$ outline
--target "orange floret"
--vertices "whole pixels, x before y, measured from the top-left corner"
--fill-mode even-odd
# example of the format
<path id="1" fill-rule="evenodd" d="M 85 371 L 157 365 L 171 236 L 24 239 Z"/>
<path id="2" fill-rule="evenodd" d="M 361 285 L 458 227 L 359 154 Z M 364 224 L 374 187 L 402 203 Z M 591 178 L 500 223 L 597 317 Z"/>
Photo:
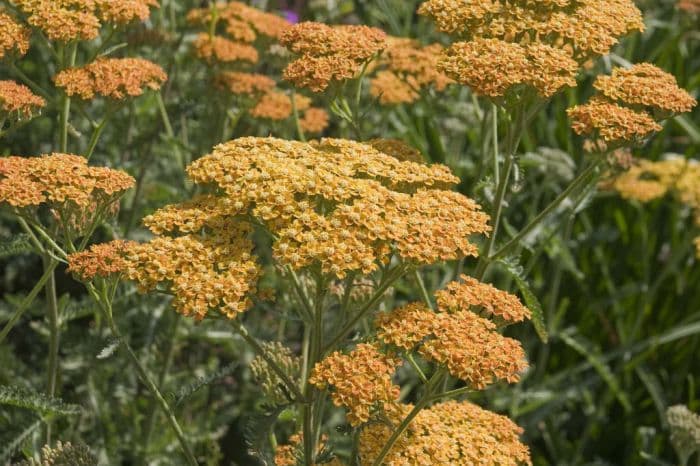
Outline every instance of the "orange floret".
<path id="1" fill-rule="evenodd" d="M 572 128 L 578 135 L 585 135 L 601 139 L 607 143 L 612 142 L 638 142 L 648 137 L 653 133 L 663 129 L 648 113 L 641 111 L 636 111 L 599 98 L 594 98 L 588 104 L 576 106 L 567 110 L 567 114 L 572 121 Z"/>
<path id="2" fill-rule="evenodd" d="M 205 33 L 201 33 L 197 37 L 193 45 L 198 58 L 202 59 L 208 62 L 219 62 L 223 63 L 234 62 L 247 62 L 253 64 L 258 62 L 259 58 L 258 51 L 253 47 L 247 44 L 232 41 L 223 37 L 216 36 L 212 37 Z"/>
<path id="3" fill-rule="evenodd" d="M 27 20 L 30 25 L 40 29 L 51 41 L 68 42 L 75 40 L 91 40 L 99 36 L 100 23 L 95 13 L 95 0 L 13 0 L 12 2 L 28 16 Z"/>
<path id="4" fill-rule="evenodd" d="M 9 117 L 15 120 L 20 120 L 33 117 L 31 116 L 45 105 L 45 100 L 37 95 L 33 94 L 29 88 L 21 84 L 16 83 L 13 81 L 0 81 L 0 114 L 5 118 Z"/>
<path id="5" fill-rule="evenodd" d="M 30 43 L 29 43 L 31 33 L 29 29 L 17 22 L 14 18 L 0 10 L 0 60 L 9 55 L 15 58 L 21 57 L 25 55 L 29 49 Z"/>
<path id="6" fill-rule="evenodd" d="M 274 89 L 276 84 L 274 80 L 264 75 L 239 72 L 226 71 L 218 74 L 215 79 L 216 84 L 220 87 L 225 89 L 235 95 L 243 95 L 254 96 L 266 93 Z"/>
<path id="7" fill-rule="evenodd" d="M 127 24 L 135 20 L 144 21 L 148 19 L 150 15 L 150 8 L 155 7 L 159 7 L 159 0 L 96 0 L 96 4 L 98 9 L 98 15 L 102 21 L 123 25 Z"/>
<path id="8" fill-rule="evenodd" d="M 329 114 L 325 109 L 321 108 L 311 107 L 306 110 L 300 120 L 300 125 L 303 131 L 313 134 L 318 134 L 323 132 L 329 125 Z"/>

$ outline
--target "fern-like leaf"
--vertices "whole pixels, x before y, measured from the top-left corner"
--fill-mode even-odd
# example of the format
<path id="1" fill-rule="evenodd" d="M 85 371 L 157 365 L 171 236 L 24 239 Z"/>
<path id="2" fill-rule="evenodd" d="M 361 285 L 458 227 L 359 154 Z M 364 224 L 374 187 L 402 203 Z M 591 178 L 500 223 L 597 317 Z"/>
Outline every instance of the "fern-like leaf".
<path id="1" fill-rule="evenodd" d="M 0 242 L 0 259 L 8 257 L 33 251 L 33 247 L 27 234 L 19 234 L 8 240 Z"/>
<path id="2" fill-rule="evenodd" d="M 8 463 L 13 455 L 19 450 L 22 445 L 34 432 L 40 428 L 42 424 L 41 420 L 37 420 L 28 426 L 21 432 L 4 446 L 0 452 L 0 464 L 4 464 Z"/>
<path id="3" fill-rule="evenodd" d="M 80 412 L 80 406 L 69 404 L 58 398 L 50 397 L 40 393 L 21 387 L 0 385 L 0 404 L 31 410 L 44 418 L 72 415 Z"/>

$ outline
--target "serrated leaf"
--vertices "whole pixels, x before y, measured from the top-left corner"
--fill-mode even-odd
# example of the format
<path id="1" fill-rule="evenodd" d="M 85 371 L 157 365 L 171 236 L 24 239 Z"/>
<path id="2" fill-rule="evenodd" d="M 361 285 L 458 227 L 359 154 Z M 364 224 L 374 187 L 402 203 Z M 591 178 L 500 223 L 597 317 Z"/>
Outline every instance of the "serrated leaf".
<path id="1" fill-rule="evenodd" d="M 28 426 L 12 440 L 7 443 L 0 452 L 0 465 L 10 461 L 11 457 L 18 451 L 21 446 L 34 432 L 40 428 L 42 422 L 38 420 Z"/>
<path id="2" fill-rule="evenodd" d="M 43 417 L 51 417 L 71 415 L 79 413 L 81 409 L 78 405 L 69 404 L 58 398 L 48 396 L 22 387 L 12 386 L 0 385 L 0 404 L 31 410 Z"/>

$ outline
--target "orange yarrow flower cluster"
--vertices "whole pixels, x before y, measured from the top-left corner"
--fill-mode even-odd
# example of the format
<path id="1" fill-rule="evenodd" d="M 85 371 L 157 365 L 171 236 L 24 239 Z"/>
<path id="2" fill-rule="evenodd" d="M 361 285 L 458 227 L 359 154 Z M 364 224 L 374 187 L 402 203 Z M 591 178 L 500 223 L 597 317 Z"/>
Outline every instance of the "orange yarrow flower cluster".
<path id="1" fill-rule="evenodd" d="M 387 105 L 414 102 L 419 98 L 422 91 L 430 87 L 442 92 L 453 81 L 440 71 L 438 71 L 438 60 L 443 49 L 438 43 L 422 47 L 417 41 L 407 39 L 389 38 L 387 47 L 381 56 L 378 63 L 380 69 L 372 80 L 370 91 L 372 95 L 379 98 L 380 103 Z"/>
<path id="2" fill-rule="evenodd" d="M 130 241 L 120 240 L 116 240 L 108 243 L 97 244 L 84 251 L 69 255 L 69 265 L 67 271 L 73 274 L 81 280 L 87 282 L 94 280 L 96 277 L 107 278 L 120 274 L 125 271 L 128 265 L 126 257 L 129 250 L 135 247 L 138 243 Z"/>
<path id="3" fill-rule="evenodd" d="M 612 75 L 599 77 L 593 85 L 599 92 L 587 104 L 576 106 L 568 110 L 574 132 L 602 140 L 606 143 L 639 142 L 662 128 L 656 120 L 662 120 L 679 113 L 690 111 L 698 102 L 680 87 L 673 76 L 648 63 L 634 65 L 628 69 L 614 68 Z"/>
<path id="4" fill-rule="evenodd" d="M 55 84 L 70 96 L 77 96 L 83 99 L 94 99 L 97 95 L 118 100 L 142 95 L 145 89 L 158 90 L 167 79 L 167 75 L 160 66 L 147 60 L 138 58 L 101 58 L 81 68 L 70 68 L 59 73 L 55 77 Z"/>
<path id="5" fill-rule="evenodd" d="M 419 7 L 419 13 L 432 19 L 439 30 L 450 34 L 461 41 L 455 43 L 444 52 L 438 68 L 452 79 L 470 87 L 475 93 L 492 98 L 501 98 L 521 88 L 534 88 L 541 97 L 548 98 L 563 88 L 575 86 L 578 68 L 590 58 L 608 53 L 620 37 L 636 30 L 643 30 L 642 15 L 631 0 L 563 0 L 559 1 L 495 0 L 468 2 L 457 0 L 428 0 Z"/>
<path id="6" fill-rule="evenodd" d="M 697 14 L 700 13 L 700 0 L 678 0 L 676 5 L 679 10 L 693 14 Z"/>
<path id="7" fill-rule="evenodd" d="M 348 422 L 353 426 L 358 426 L 369 421 L 372 413 L 378 409 L 382 409 L 386 403 L 394 403 L 398 400 L 400 388 L 392 383 L 391 378 L 401 363 L 401 359 L 389 354 L 382 353 L 376 345 L 368 344 L 360 344 L 347 355 L 336 351 L 315 365 L 308 382 L 320 390 L 332 387 L 331 398 L 335 405 L 344 407 L 347 411 Z"/>
<path id="8" fill-rule="evenodd" d="M 387 466 L 420 465 L 439 465 L 470 466 L 474 465 L 495 466 L 519 466 L 531 464 L 529 449 L 518 440 L 523 430 L 506 417 L 485 410 L 470 402 L 447 401 L 419 411 L 406 430 L 398 439 L 382 463 Z M 413 407 L 412 405 L 400 405 L 394 410 L 387 413 L 393 425 L 380 422 L 366 424 L 360 433 L 359 446 L 359 453 L 361 464 L 373 464 L 393 433 L 396 426 L 406 417 Z"/>
<path id="9" fill-rule="evenodd" d="M 448 189 L 458 181 L 445 166 L 402 162 L 367 145 L 348 140 L 326 139 L 311 144 L 268 138 L 242 138 L 216 147 L 214 153 L 197 160 L 188 169 L 188 174 L 196 183 L 213 185 L 225 193 L 234 212 L 253 216 L 278 238 L 273 245 L 274 257 L 281 263 L 298 270 L 318 263 L 323 272 L 342 278 L 350 271 L 372 272 L 396 253 L 405 260 L 417 263 L 428 263 L 476 254 L 478 249 L 470 241 L 470 235 L 488 232 L 487 217 L 473 201 Z"/>
<path id="10" fill-rule="evenodd" d="M 293 26 L 284 32 L 280 40 L 281 43 L 300 56 L 285 68 L 283 78 L 300 88 L 308 88 L 314 92 L 322 92 L 332 83 L 338 83 L 355 78 L 367 64 L 382 50 L 386 47 L 386 34 L 378 29 L 365 26 L 344 25 L 334 26 L 312 22 L 304 22 Z"/>
<path id="11" fill-rule="evenodd" d="M 101 20 L 105 22 L 122 25 L 127 24 L 135 20 L 144 21 L 148 19 L 150 15 L 150 8 L 159 8 L 159 0 L 94 0 L 98 9 L 98 15 Z"/>
<path id="12" fill-rule="evenodd" d="M 329 114 L 325 109 L 316 107 L 311 107 L 304 111 L 303 115 L 300 119 L 300 126 L 304 132 L 312 134 L 320 134 L 328 127 L 330 118 Z"/>
<path id="13" fill-rule="evenodd" d="M 187 13 L 187 18 L 190 23 L 208 27 L 213 21 L 223 23 L 227 34 L 235 40 L 243 42 L 253 42 L 257 39 L 258 35 L 274 39 L 279 39 L 283 32 L 291 25 L 287 20 L 277 15 L 265 12 L 237 1 L 225 3 L 216 3 L 213 7 L 194 9 Z"/>
<path id="14" fill-rule="evenodd" d="M 8 56 L 17 58 L 25 55 L 29 49 L 30 43 L 30 37 L 31 33 L 29 29 L 19 23 L 12 17 L 0 9 L 0 60 Z"/>
<path id="15" fill-rule="evenodd" d="M 9 81 L 2 80 L 0 83 L 0 115 L 3 119 L 6 118 L 13 120 L 21 120 L 31 118 L 40 108 L 44 107 L 46 103 L 44 99 L 32 93 L 30 89 L 24 85 Z"/>
<path id="16" fill-rule="evenodd" d="M 257 49 L 247 44 L 233 41 L 223 37 L 217 36 L 212 37 L 206 33 L 200 33 L 193 44 L 197 57 L 211 63 L 216 62 L 220 63 L 243 62 L 254 64 L 258 62 L 259 56 Z"/>
<path id="17" fill-rule="evenodd" d="M 0 203 L 19 208 L 31 208 L 46 204 L 55 207 L 86 208 L 96 201 L 100 203 L 111 203 L 134 184 L 134 179 L 124 172 L 103 167 L 89 167 L 84 157 L 70 154 L 52 154 L 39 157 L 24 158 L 15 156 L 0 158 Z"/>
<path id="18" fill-rule="evenodd" d="M 294 102 L 292 102 L 292 97 L 286 93 L 278 90 L 273 90 L 264 94 L 253 108 L 249 112 L 252 117 L 276 121 L 284 120 L 290 117 L 293 113 L 293 105 L 296 105 L 297 111 L 302 112 L 308 109 L 311 104 L 311 100 L 303 95 L 294 95 Z"/>
<path id="19" fill-rule="evenodd" d="M 225 71 L 218 74 L 215 78 L 215 83 L 220 87 L 237 96 L 249 96 L 256 97 L 271 91 L 275 88 L 276 84 L 274 80 L 265 75 L 241 72 Z"/>

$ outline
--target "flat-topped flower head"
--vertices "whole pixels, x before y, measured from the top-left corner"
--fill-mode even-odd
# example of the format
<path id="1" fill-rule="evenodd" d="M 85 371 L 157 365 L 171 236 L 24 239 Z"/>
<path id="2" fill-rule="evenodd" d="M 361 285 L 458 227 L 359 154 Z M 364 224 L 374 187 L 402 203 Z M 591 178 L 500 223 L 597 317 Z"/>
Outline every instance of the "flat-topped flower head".
<path id="1" fill-rule="evenodd" d="M 150 15 L 150 8 L 155 8 L 159 7 L 159 0 L 95 0 L 98 11 L 98 15 L 101 20 L 105 22 L 112 23 L 120 25 L 124 25 L 136 20 L 140 21 L 144 21 L 148 19 Z"/>
<path id="2" fill-rule="evenodd" d="M 455 43 L 445 51 L 438 64 L 438 69 L 454 80 L 469 87 L 477 94 L 493 98 L 503 97 L 510 91 L 520 86 L 528 86 L 535 89 L 541 97 L 550 97 L 563 88 L 576 86 L 576 77 L 579 67 L 578 63 L 563 50 L 539 43 L 521 45 L 498 39 L 476 39 L 471 41 Z"/>
<path id="3" fill-rule="evenodd" d="M 167 75 L 160 66 L 147 60 L 138 58 L 101 58 L 81 68 L 71 68 L 58 73 L 55 77 L 55 83 L 57 87 L 62 88 L 67 95 L 80 97 L 82 99 L 92 99 L 98 96 L 119 100 L 142 95 L 146 89 L 158 90 L 167 79 Z"/>
<path id="4" fill-rule="evenodd" d="M 438 69 L 438 61 L 444 48 L 438 44 L 423 46 L 411 40 L 395 38 L 389 38 L 388 45 L 378 62 L 379 70 L 372 80 L 370 91 L 372 95 L 379 98 L 380 103 L 387 105 L 391 104 L 410 103 L 418 100 L 423 90 L 431 87 L 438 91 L 442 91 L 453 81 Z"/>
<path id="5" fill-rule="evenodd" d="M 187 170 L 195 183 L 213 185 L 227 196 L 231 208 L 254 217 L 275 235 L 274 257 L 281 263 L 298 270 L 318 263 L 323 271 L 342 279 L 348 271 L 372 272 L 396 253 L 405 260 L 423 264 L 477 254 L 477 247 L 470 241 L 471 235 L 488 232 L 487 217 L 474 201 L 448 189 L 459 181 L 446 167 L 399 160 L 368 145 L 346 140 L 326 139 L 308 144 L 269 138 L 242 138 L 216 147 L 214 153 L 195 161 Z"/>
<path id="6" fill-rule="evenodd" d="M 209 34 L 201 33 L 197 37 L 193 44 L 194 50 L 197 57 L 210 63 L 218 62 L 219 63 L 244 62 L 254 64 L 258 62 L 259 56 L 257 49 L 248 44 L 237 42 L 218 36 L 210 37 Z"/>
<path id="7" fill-rule="evenodd" d="M 447 401 L 419 411 L 406 430 L 398 439 L 382 463 L 386 466 L 418 465 L 485 466 L 522 466 L 531 464 L 529 449 L 518 439 L 523 431 L 508 418 L 485 410 L 470 402 Z M 400 405 L 392 412 L 388 413 L 391 422 L 390 426 L 382 422 L 370 423 L 363 427 L 359 440 L 359 453 L 361 464 L 373 464 L 393 433 L 395 428 L 411 411 L 413 405 Z"/>
<path id="8" fill-rule="evenodd" d="M 320 134 L 328 127 L 330 118 L 328 113 L 325 109 L 316 107 L 310 107 L 304 111 L 300 119 L 300 125 L 303 131 L 310 134 Z"/>
<path id="9" fill-rule="evenodd" d="M 52 154 L 39 157 L 8 157 L 0 158 L 0 203 L 19 208 L 36 207 L 45 204 L 57 209 L 62 205 L 78 208 L 86 208 L 96 201 L 110 203 L 134 184 L 134 179 L 124 172 L 103 167 L 88 167 L 85 157 L 69 154 Z"/>
<path id="10" fill-rule="evenodd" d="M 300 57 L 288 65 L 284 72 L 284 79 L 301 88 L 308 88 L 315 92 L 322 92 L 333 82 L 340 82 L 351 79 L 358 75 L 366 64 L 386 47 L 386 33 L 372 27 L 347 25 L 335 26 L 312 22 L 303 22 L 295 25 L 286 30 L 279 41 Z"/>
<path id="11" fill-rule="evenodd" d="M 278 121 L 284 120 L 290 117 L 293 113 L 293 108 L 292 97 L 286 93 L 278 90 L 271 90 L 263 95 L 254 107 L 249 112 L 252 117 L 257 118 Z M 298 95 L 294 95 L 294 103 L 298 111 L 303 111 L 309 108 L 311 103 L 310 99 L 304 96 Z"/>
<path id="12" fill-rule="evenodd" d="M 73 40 L 91 40 L 99 36 L 100 22 L 96 14 L 96 7 L 95 0 L 12 0 L 12 3 L 28 16 L 27 20 L 29 24 L 41 30 L 49 40 L 61 42 L 69 42 Z"/>
<path id="13" fill-rule="evenodd" d="M 401 363 L 401 359 L 389 354 L 382 353 L 376 345 L 368 344 L 360 344 L 347 355 L 336 351 L 315 365 L 308 382 L 320 390 L 331 388 L 331 398 L 336 406 L 343 406 L 347 411 L 348 422 L 353 426 L 358 426 L 369 421 L 372 413 L 378 409 L 383 409 L 384 405 L 397 402 L 399 396 L 400 388 L 392 383 L 392 377 Z"/>
<path id="14" fill-rule="evenodd" d="M 480 1 L 444 0 L 428 0 L 419 7 L 419 13 L 432 19 L 440 31 L 446 32 L 458 38 L 469 40 L 482 39 L 497 39 L 523 45 L 537 42 L 565 50 L 581 64 L 591 57 L 607 54 L 623 35 L 644 29 L 641 13 L 632 0 L 578 0 L 566 2 L 560 1 L 519 1 L 497 0 Z"/>
<path id="15" fill-rule="evenodd" d="M 96 277 L 107 278 L 123 273 L 128 267 L 128 261 L 126 257 L 130 250 L 136 247 L 138 243 L 132 241 L 116 240 L 111 242 L 93 245 L 87 250 L 69 255 L 69 265 L 67 271 L 77 277 L 81 280 L 86 282 L 94 280 Z"/>
<path id="16" fill-rule="evenodd" d="M 235 95 L 242 96 L 258 96 L 273 90 L 277 83 L 271 78 L 265 75 L 241 72 L 225 71 L 218 74 L 215 78 L 215 83 L 220 87 Z"/>
<path id="17" fill-rule="evenodd" d="M 284 18 L 274 14 L 266 12 L 237 1 L 225 3 L 217 3 L 215 7 L 216 15 L 215 19 L 224 23 L 224 27 L 228 35 L 235 40 L 245 42 L 253 42 L 260 36 L 270 39 L 279 39 L 283 32 L 292 25 Z M 208 27 L 212 21 L 214 11 L 211 7 L 194 9 L 188 12 L 187 18 L 190 23 Z"/>
<path id="18" fill-rule="evenodd" d="M 599 76 L 593 85 L 600 93 L 612 101 L 620 102 L 627 105 L 644 107 L 665 114 L 673 114 L 689 112 L 698 102 L 684 90 L 679 87 L 674 76 L 649 63 L 635 64 L 628 69 L 622 68 L 614 68 L 611 76 Z"/>
<path id="19" fill-rule="evenodd" d="M 576 134 L 588 136 L 596 139 L 600 139 L 606 143 L 639 143 L 661 129 L 661 125 L 656 122 L 650 114 L 644 111 L 638 111 L 614 103 L 602 98 L 594 97 L 589 103 L 572 107 L 566 111 L 572 122 L 572 128 Z"/>
<path id="20" fill-rule="evenodd" d="M 24 85 L 9 81 L 2 80 L 0 83 L 0 118 L 10 120 L 10 122 L 32 118 L 34 114 L 44 107 L 46 103 L 44 99 L 32 93 L 30 89 Z"/>
<path id="21" fill-rule="evenodd" d="M 27 28 L 19 23 L 11 16 L 0 10 L 0 60 L 7 58 L 18 58 L 23 56 L 29 51 L 31 31 Z"/>

